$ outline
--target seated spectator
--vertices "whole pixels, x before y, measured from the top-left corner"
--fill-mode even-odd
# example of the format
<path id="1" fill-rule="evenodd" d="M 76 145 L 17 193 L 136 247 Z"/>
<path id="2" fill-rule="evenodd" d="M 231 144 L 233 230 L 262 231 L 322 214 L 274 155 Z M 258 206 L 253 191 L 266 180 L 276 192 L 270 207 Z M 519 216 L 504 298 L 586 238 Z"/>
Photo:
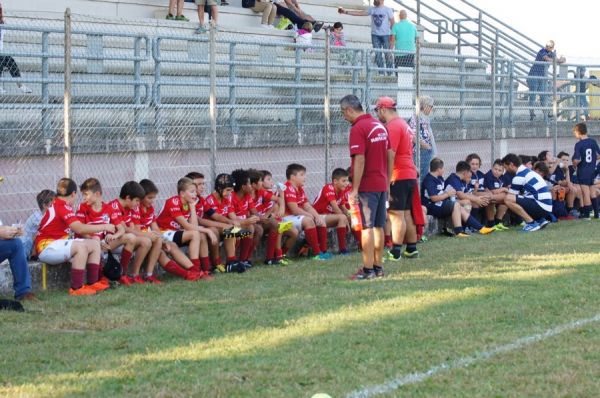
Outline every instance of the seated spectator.
<path id="1" fill-rule="evenodd" d="M 13 57 L 9 56 L 0 56 L 0 77 L 2 77 L 2 71 L 7 68 L 12 78 L 21 78 L 21 74 L 18 66 Z M 17 86 L 23 93 L 28 94 L 32 93 L 31 89 L 20 82 L 16 82 Z M 0 26 L 0 53 L 3 51 L 4 31 Z M 0 25 L 1 25 L 5 23 L 2 6 L 0 3 Z M 0 87 L 0 95 L 6 94 L 6 90 L 2 87 Z"/>
<path id="2" fill-rule="evenodd" d="M 273 23 L 277 14 L 277 9 L 275 5 L 271 1 L 267 0 L 255 0 L 253 6 L 247 6 L 245 2 L 242 2 L 242 7 L 249 8 L 256 13 L 262 13 L 261 27 L 268 29 L 275 29 Z M 252 2 L 248 3 L 252 4 Z"/>
<path id="3" fill-rule="evenodd" d="M 508 154 L 502 160 L 504 166 L 508 173 L 514 176 L 512 180 L 510 189 L 505 199 L 505 203 L 510 210 L 525 221 L 524 232 L 533 232 L 545 227 L 548 223 L 546 218 L 552 210 L 552 198 L 549 190 L 541 175 L 521 164 L 521 159 L 516 154 Z"/>
<path id="4" fill-rule="evenodd" d="M 39 209 L 34 212 L 26 221 L 24 227 L 24 233 L 20 238 L 24 247 L 26 255 L 29 259 L 32 253 L 33 243 L 38 232 L 41 219 L 54 200 L 56 195 L 54 191 L 48 190 L 44 190 L 37 194 L 36 198 Z"/>
<path id="5" fill-rule="evenodd" d="M 29 270 L 25 251 L 22 243 L 19 237 L 23 235 L 23 228 L 4 226 L 0 226 L 0 263 L 8 259 L 13 279 L 14 298 L 19 301 L 24 300 L 36 300 L 35 296 L 31 291 L 31 276 Z"/>
<path id="6" fill-rule="evenodd" d="M 492 227 L 497 231 L 507 230 L 503 223 L 504 216 L 505 216 L 508 209 L 504 203 L 505 198 L 508 190 L 503 179 L 504 170 L 501 159 L 496 159 L 494 162 L 492 167 L 484 176 L 483 186 L 486 192 L 491 195 L 491 203 L 486 208 L 487 227 Z"/>
<path id="7" fill-rule="evenodd" d="M 421 188 L 422 202 L 427 209 L 427 213 L 432 215 L 437 218 L 444 218 L 451 217 L 455 236 L 460 237 L 468 237 L 469 235 L 462 226 L 463 222 L 472 229 L 477 231 L 482 234 L 488 234 L 494 231 L 492 228 L 488 228 L 483 226 L 466 211 L 456 200 L 456 190 L 451 186 L 444 188 L 444 181 L 443 177 L 444 169 L 444 164 L 442 160 L 438 158 L 433 158 L 430 163 L 430 172 L 422 179 Z"/>
<path id="8" fill-rule="evenodd" d="M 308 19 L 301 17 L 279 0 L 273 3 L 275 4 L 277 11 L 277 15 L 284 17 L 290 20 L 298 29 L 302 27 L 306 22 L 313 22 L 313 29 L 315 33 L 320 31 L 324 24 L 322 21 L 312 21 Z"/>
<path id="9" fill-rule="evenodd" d="M 295 43 L 303 45 L 312 45 L 312 32 L 313 28 L 312 23 L 306 22 L 302 27 L 302 28 L 297 30 L 295 34 Z M 312 48 L 304 48 L 304 51 L 312 51 Z"/>

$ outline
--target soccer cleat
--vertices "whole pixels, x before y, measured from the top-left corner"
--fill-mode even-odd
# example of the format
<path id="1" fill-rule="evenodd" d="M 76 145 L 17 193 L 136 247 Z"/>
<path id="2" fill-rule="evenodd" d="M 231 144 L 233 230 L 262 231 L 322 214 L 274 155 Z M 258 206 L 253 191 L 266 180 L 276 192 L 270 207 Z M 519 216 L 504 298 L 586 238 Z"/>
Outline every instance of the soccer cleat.
<path id="1" fill-rule="evenodd" d="M 291 261 L 287 256 L 284 256 L 280 258 L 275 261 L 278 261 L 279 265 L 284 266 L 290 265 Z"/>
<path id="2" fill-rule="evenodd" d="M 385 274 L 383 267 L 379 266 L 374 266 L 374 270 L 376 278 L 382 278 L 386 275 Z"/>
<path id="3" fill-rule="evenodd" d="M 103 291 L 109 289 L 110 285 L 107 285 L 101 282 L 102 281 L 98 281 L 93 284 L 89 285 L 87 285 L 87 287 L 97 292 Z"/>
<path id="4" fill-rule="evenodd" d="M 468 237 L 472 236 L 469 234 L 464 232 L 460 232 L 455 235 L 457 237 L 463 238 Z"/>
<path id="5" fill-rule="evenodd" d="M 509 230 L 508 226 L 507 228 L 503 223 L 499 223 L 492 227 L 495 231 L 505 231 Z"/>
<path id="6" fill-rule="evenodd" d="M 144 284 L 145 282 L 143 278 L 138 274 L 139 275 L 136 275 L 132 278 L 131 278 L 134 284 Z"/>
<path id="7" fill-rule="evenodd" d="M 416 243 L 425 243 L 429 240 L 428 239 L 426 235 L 422 235 L 418 242 Z"/>
<path id="8" fill-rule="evenodd" d="M 279 260 L 275 259 L 268 259 L 270 260 L 265 260 L 264 263 L 265 265 L 272 266 L 280 265 L 280 264 Z"/>
<path id="9" fill-rule="evenodd" d="M 483 235 L 486 235 L 491 233 L 495 231 L 495 228 L 483 227 L 478 232 Z"/>
<path id="10" fill-rule="evenodd" d="M 200 274 L 200 279 L 204 280 L 209 281 L 214 279 L 214 277 L 208 273 L 203 271 L 201 271 L 197 274 Z"/>
<path id="11" fill-rule="evenodd" d="M 217 264 L 215 267 L 215 269 L 217 272 L 224 273 L 226 272 L 226 266 L 223 264 Z"/>
<path id="12" fill-rule="evenodd" d="M 549 221 L 545 219 L 541 219 L 536 221 L 539 225 L 541 230 L 542 229 L 545 228 L 549 223 Z"/>
<path id="13" fill-rule="evenodd" d="M 334 256 L 331 253 L 327 252 L 322 252 L 321 255 L 326 259 L 330 259 Z"/>
<path id="14" fill-rule="evenodd" d="M 185 280 L 192 281 L 196 281 L 202 278 L 203 277 L 203 273 L 190 270 L 186 270 L 186 274 L 184 277 Z"/>
<path id="15" fill-rule="evenodd" d="M 357 272 L 350 276 L 351 281 L 352 280 L 369 280 L 374 279 L 377 277 L 374 269 L 367 269 L 360 267 L 357 271 Z"/>
<path id="16" fill-rule="evenodd" d="M 281 234 L 282 234 L 292 229 L 293 227 L 293 222 L 289 221 L 283 221 L 278 224 L 278 233 Z"/>
<path id="17" fill-rule="evenodd" d="M 343 249 L 345 250 L 341 250 L 337 253 L 340 255 L 345 256 L 351 255 L 350 251 L 347 249 Z"/>
<path id="18" fill-rule="evenodd" d="M 246 267 L 240 262 L 234 261 L 236 262 L 233 262 L 227 263 L 226 268 L 226 272 L 229 273 L 243 273 L 246 271 Z"/>
<path id="19" fill-rule="evenodd" d="M 122 275 L 119 280 L 118 282 L 123 285 L 128 286 L 130 286 L 135 283 L 134 282 L 132 278 L 127 275 Z"/>
<path id="20" fill-rule="evenodd" d="M 386 252 L 385 250 L 386 259 L 392 261 L 401 261 L 401 253 L 398 251 L 397 255 L 393 253 L 393 250 L 387 250 Z"/>
<path id="21" fill-rule="evenodd" d="M 81 288 L 77 289 L 70 288 L 69 291 L 69 295 L 74 296 L 78 296 L 95 295 L 97 291 L 86 285 L 83 285 Z"/>
<path id="22" fill-rule="evenodd" d="M 240 262 L 246 269 L 248 269 L 252 268 L 253 265 L 251 261 L 249 260 L 245 260 Z"/>
<path id="23" fill-rule="evenodd" d="M 155 275 L 145 276 L 145 282 L 151 284 L 162 284 L 162 283 L 158 278 L 157 279 Z"/>
<path id="24" fill-rule="evenodd" d="M 325 261 L 329 259 L 331 257 L 327 257 L 325 253 L 320 253 L 316 255 L 312 257 L 311 256 L 311 260 L 316 261 Z"/>
<path id="25" fill-rule="evenodd" d="M 410 259 L 415 259 L 419 257 L 419 253 L 418 250 L 417 250 L 410 252 L 406 250 L 404 250 L 403 254 L 402 252 L 402 257 Z"/>
<path id="26" fill-rule="evenodd" d="M 522 231 L 527 232 L 532 232 L 536 231 L 540 229 L 540 225 L 535 221 L 534 221 L 530 223 L 526 223 L 522 230 Z"/>
<path id="27" fill-rule="evenodd" d="M 101 284 L 106 286 L 108 289 L 110 286 L 110 280 L 107 278 L 103 276 L 98 280 L 97 284 L 98 283 L 102 283 Z"/>

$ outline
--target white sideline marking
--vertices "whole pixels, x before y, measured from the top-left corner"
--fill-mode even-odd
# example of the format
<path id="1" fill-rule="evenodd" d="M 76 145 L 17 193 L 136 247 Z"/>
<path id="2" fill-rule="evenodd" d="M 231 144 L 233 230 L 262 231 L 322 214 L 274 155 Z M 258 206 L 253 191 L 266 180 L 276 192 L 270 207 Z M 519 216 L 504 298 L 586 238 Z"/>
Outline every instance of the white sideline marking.
<path id="1" fill-rule="evenodd" d="M 477 362 L 484 361 L 497 355 L 519 349 L 572 330 L 579 328 L 588 324 L 600 321 L 600 313 L 590 318 L 576 320 L 547 330 L 541 333 L 520 338 L 512 342 L 503 345 L 497 346 L 487 351 L 475 353 L 473 355 L 442 363 L 431 368 L 425 372 L 411 373 L 379 385 L 368 387 L 348 393 L 346 398 L 367 398 L 393 391 L 403 386 L 421 382 L 439 373 L 459 368 L 463 368 L 471 365 Z"/>

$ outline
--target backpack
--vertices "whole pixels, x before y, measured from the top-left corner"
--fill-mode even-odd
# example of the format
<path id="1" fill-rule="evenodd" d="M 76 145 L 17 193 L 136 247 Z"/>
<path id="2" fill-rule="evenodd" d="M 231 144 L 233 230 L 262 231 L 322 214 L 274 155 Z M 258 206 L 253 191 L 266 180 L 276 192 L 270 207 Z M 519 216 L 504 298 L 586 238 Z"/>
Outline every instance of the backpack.
<path id="1" fill-rule="evenodd" d="M 103 273 L 108 279 L 112 281 L 116 281 L 120 279 L 122 272 L 122 268 L 119 261 L 117 261 L 111 252 L 108 252 L 108 256 L 106 262 L 103 267 Z"/>

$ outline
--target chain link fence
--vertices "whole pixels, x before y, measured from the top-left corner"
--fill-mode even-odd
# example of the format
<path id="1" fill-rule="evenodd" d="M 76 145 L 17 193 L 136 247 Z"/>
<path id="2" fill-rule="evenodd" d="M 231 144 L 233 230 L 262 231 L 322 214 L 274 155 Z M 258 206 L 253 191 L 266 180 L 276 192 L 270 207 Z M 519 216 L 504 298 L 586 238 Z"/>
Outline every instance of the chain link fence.
<path id="1" fill-rule="evenodd" d="M 544 102 L 529 103 L 528 72 L 533 62 L 499 58 L 457 55 L 455 46 L 442 43 L 425 43 L 419 45 L 412 64 L 404 64 L 408 55 L 392 50 L 332 46 L 316 34 L 312 44 L 296 44 L 288 31 L 251 35 L 221 30 L 195 34 L 192 27 L 179 23 L 168 29 L 163 22 L 150 27 L 146 21 L 129 21 L 125 23 L 75 14 L 65 21 L 45 20 L 6 24 L 3 56 L 12 56 L 20 69 L 21 77 L 14 78 L 5 72 L 0 79 L 0 86 L 7 92 L 0 96 L 2 151 L 0 170 L 5 182 L 0 187 L 0 217 L 6 224 L 25 219 L 36 206 L 34 197 L 41 189 L 53 189 L 58 178 L 69 174 L 79 183 L 91 176 L 101 179 L 107 200 L 115 197 L 124 181 L 151 178 L 160 189 L 159 203 L 175 193 L 175 181 L 192 170 L 206 174 L 209 190 L 215 174 L 251 167 L 271 170 L 276 181 L 285 181 L 285 165 L 294 162 L 307 166 L 307 192 L 312 199 L 336 167 L 349 167 L 347 141 L 349 126 L 339 111 L 339 99 L 348 94 L 359 96 L 367 112 L 372 112 L 378 96 L 386 95 L 397 99 L 399 114 L 417 126 L 429 126 L 435 141 L 415 146 L 418 165 L 434 155 L 444 158 L 448 172 L 470 153 L 478 153 L 483 160 L 482 169 L 487 170 L 494 159 L 509 152 L 534 155 L 543 150 L 572 150 L 571 126 L 583 117 L 595 119 L 600 113 L 595 75 L 600 66 L 543 64 Z M 432 112 L 416 104 L 423 96 L 433 99 Z M 26 85 L 32 92 L 17 88 L 16 82 Z M 531 121 L 530 109 L 536 113 Z"/>

